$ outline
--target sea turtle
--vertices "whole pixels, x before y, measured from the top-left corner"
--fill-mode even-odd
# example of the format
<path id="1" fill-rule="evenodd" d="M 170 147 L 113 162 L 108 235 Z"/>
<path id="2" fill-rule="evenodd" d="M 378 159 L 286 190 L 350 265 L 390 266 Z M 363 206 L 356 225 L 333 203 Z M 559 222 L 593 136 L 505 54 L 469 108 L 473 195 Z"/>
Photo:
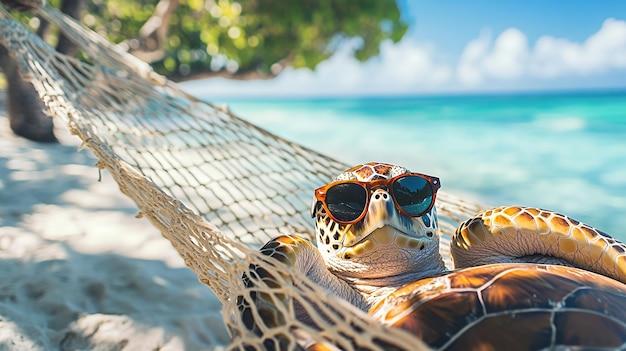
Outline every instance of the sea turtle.
<path id="1" fill-rule="evenodd" d="M 485 350 L 626 349 L 626 245 L 593 228 L 560 214 L 535 208 L 517 207 L 500 207 L 482 212 L 460 225 L 451 241 L 451 254 L 456 268 L 448 271 L 440 254 L 437 213 L 434 203 L 441 182 L 438 178 L 411 172 L 405 168 L 385 163 L 369 163 L 348 169 L 330 183 L 315 190 L 312 212 L 315 222 L 317 245 L 296 235 L 284 235 L 267 242 L 261 252 L 301 271 L 319 285 L 363 310 L 382 323 L 406 329 L 435 349 L 456 350 Z M 280 317 L 271 300 L 256 294 L 255 304 L 266 325 L 278 324 Z M 239 304 L 243 319 L 249 329 L 255 328 L 249 305 Z M 312 323 L 306 310 L 294 305 L 296 318 L 306 323 Z M 251 267 L 257 279 L 271 278 L 271 272 Z M 281 348 L 285 345 L 266 344 L 266 348 Z M 247 286 L 254 286 L 254 281 L 244 276 Z"/>

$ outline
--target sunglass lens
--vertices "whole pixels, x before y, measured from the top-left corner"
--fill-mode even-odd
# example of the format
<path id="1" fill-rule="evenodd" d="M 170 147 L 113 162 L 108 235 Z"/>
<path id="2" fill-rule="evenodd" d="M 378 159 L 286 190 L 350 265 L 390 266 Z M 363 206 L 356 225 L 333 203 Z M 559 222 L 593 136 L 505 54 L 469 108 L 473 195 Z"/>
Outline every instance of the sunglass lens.
<path id="1" fill-rule="evenodd" d="M 407 176 L 397 179 L 392 186 L 395 199 L 398 205 L 408 214 L 414 216 L 421 216 L 432 204 L 434 195 L 432 187 L 426 179 L 416 176 Z"/>
<path id="2" fill-rule="evenodd" d="M 364 212 L 367 201 L 367 192 L 365 188 L 355 183 L 342 183 L 331 187 L 327 191 L 325 199 L 330 214 L 337 220 L 343 222 L 350 222 L 356 220 Z"/>

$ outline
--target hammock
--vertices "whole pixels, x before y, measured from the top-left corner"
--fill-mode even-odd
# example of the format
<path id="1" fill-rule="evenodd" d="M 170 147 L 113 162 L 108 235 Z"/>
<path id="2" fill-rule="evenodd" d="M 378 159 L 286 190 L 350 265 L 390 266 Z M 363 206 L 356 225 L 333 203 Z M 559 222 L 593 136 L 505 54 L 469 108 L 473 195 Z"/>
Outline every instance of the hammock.
<path id="1" fill-rule="evenodd" d="M 119 185 L 121 191 L 136 203 L 140 215 L 148 218 L 172 244 L 187 264 L 221 301 L 223 320 L 233 339 L 229 349 L 263 349 L 264 341 L 285 337 L 289 339 L 289 349 L 295 349 L 296 338 L 319 342 L 331 341 L 342 349 L 382 349 L 373 342 L 382 341 L 399 349 L 413 350 L 422 342 L 402 330 L 383 326 L 358 309 L 329 295 L 301 274 L 273 262 L 258 252 L 259 246 L 278 234 L 294 233 L 314 240 L 313 225 L 309 212 L 313 189 L 328 182 L 335 176 L 351 166 L 274 135 L 220 108 L 189 95 L 174 84 L 153 72 L 150 67 L 54 9 L 43 6 L 35 11 L 38 15 L 56 25 L 82 49 L 93 62 L 87 63 L 58 53 L 38 37 L 30 32 L 0 7 L 0 41 L 18 60 L 23 75 L 33 83 L 50 114 L 67 125 L 99 159 L 98 167 L 109 171 Z M 321 311 L 325 314 L 316 321 L 321 328 L 312 328 L 296 320 L 289 306 L 277 305 L 286 318 L 282 326 L 266 326 L 256 312 L 251 313 L 263 332 L 258 335 L 246 329 L 239 315 L 237 295 L 249 302 L 252 290 L 274 296 L 287 296 L 313 311 Z M 448 240 L 458 223 L 479 211 L 480 207 L 444 193 L 439 193 L 437 203 L 443 242 L 442 253 L 449 261 Z M 264 268 L 282 279 L 278 287 L 256 282 L 255 288 L 246 288 L 241 279 L 251 264 Z"/>

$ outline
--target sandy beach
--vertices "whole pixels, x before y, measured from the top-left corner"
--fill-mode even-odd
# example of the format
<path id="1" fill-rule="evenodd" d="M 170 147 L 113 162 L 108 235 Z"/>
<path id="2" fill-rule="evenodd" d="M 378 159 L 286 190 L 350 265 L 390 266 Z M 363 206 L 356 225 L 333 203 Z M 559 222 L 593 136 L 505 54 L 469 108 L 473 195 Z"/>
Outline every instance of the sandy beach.
<path id="1" fill-rule="evenodd" d="M 230 342 L 220 314 L 221 304 L 210 290 L 198 282 L 195 274 L 187 268 L 174 249 L 146 219 L 135 218 L 136 206 L 121 193 L 112 178 L 103 170 L 100 181 L 95 158 L 90 150 L 78 150 L 81 141 L 69 133 L 61 121 L 55 121 L 60 144 L 54 145 L 39 144 L 14 136 L 9 128 L 5 110 L 4 91 L 0 93 L 0 350 L 209 350 L 222 349 Z"/>

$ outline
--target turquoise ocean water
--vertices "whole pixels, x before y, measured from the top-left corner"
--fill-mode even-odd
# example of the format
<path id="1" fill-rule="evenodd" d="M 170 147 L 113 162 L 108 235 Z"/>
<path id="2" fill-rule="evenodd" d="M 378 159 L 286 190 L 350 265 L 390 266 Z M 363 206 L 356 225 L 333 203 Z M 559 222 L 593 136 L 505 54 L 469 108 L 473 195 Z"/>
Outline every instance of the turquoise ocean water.
<path id="1" fill-rule="evenodd" d="M 489 205 L 518 205 L 535 206 L 559 211 L 598 228 L 622 240 L 626 240 L 626 91 L 610 92 L 476 96 L 398 97 L 284 99 L 206 99 L 218 103 L 226 103 L 234 113 L 276 134 L 351 164 L 378 161 L 400 164 L 414 171 L 435 175 L 441 178 L 444 189 L 453 194 L 473 199 Z"/>

